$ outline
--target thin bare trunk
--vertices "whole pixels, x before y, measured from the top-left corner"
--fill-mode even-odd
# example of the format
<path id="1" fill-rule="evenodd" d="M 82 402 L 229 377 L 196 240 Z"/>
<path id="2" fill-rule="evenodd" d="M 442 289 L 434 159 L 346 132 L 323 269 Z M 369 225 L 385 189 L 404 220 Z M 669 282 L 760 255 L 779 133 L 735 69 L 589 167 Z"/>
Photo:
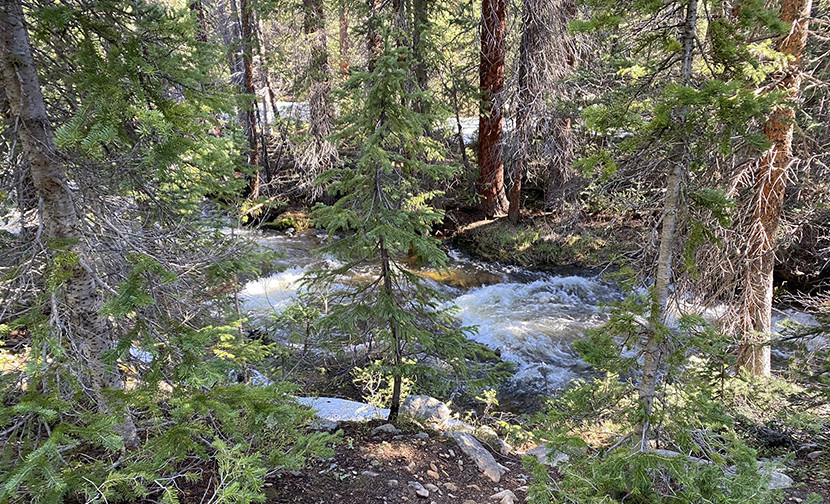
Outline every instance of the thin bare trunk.
<path id="1" fill-rule="evenodd" d="M 663 210 L 659 252 L 653 289 L 649 329 L 643 357 L 643 374 L 639 390 L 639 400 L 645 416 L 640 426 L 639 441 L 641 450 L 648 450 L 648 436 L 659 371 L 662 359 L 664 340 L 667 334 L 665 328 L 672 269 L 672 260 L 681 188 L 689 169 L 690 163 L 688 138 L 685 131 L 687 110 L 685 106 L 676 111 L 677 121 L 680 127 L 679 133 L 681 140 L 676 140 L 672 158 L 673 167 L 667 180 L 666 197 Z M 684 54 L 682 66 L 682 83 L 688 86 L 692 75 L 695 38 L 694 32 L 697 22 L 697 0 L 690 0 L 686 7 L 686 13 L 683 31 L 683 42 Z"/>
<path id="2" fill-rule="evenodd" d="M 248 141 L 248 161 L 251 166 L 258 167 L 260 163 L 259 157 L 257 128 L 258 120 L 256 92 L 253 75 L 253 47 L 256 42 L 253 35 L 253 20 L 254 14 L 248 0 L 240 0 L 240 17 L 242 52 L 242 58 L 244 77 L 244 92 L 250 96 L 249 108 L 245 113 L 246 119 L 243 125 Z M 251 176 L 249 187 L 249 198 L 259 198 L 259 172 L 257 168 Z"/>
<path id="3" fill-rule="evenodd" d="M 313 181 L 321 173 L 333 166 L 337 160 L 337 151 L 328 138 L 332 132 L 332 110 L 330 100 L 330 65 L 329 67 L 323 0 L 304 0 L 304 32 L 309 39 L 311 50 L 309 66 L 310 86 L 309 98 L 310 116 L 310 124 L 309 131 L 311 139 L 301 161 L 305 167 L 308 180 Z M 314 184 L 309 184 L 312 188 L 312 199 L 318 199 L 323 192 Z"/>
<path id="4" fill-rule="evenodd" d="M 480 170 L 477 187 L 477 192 L 481 200 L 481 207 L 485 217 L 492 217 L 504 213 L 508 207 L 504 189 L 503 148 L 502 132 L 503 124 L 503 101 L 506 17 L 505 0 L 482 0 L 481 23 L 480 86 L 482 96 L 481 111 L 479 117 L 479 137 L 478 160 Z"/>
<path id="5" fill-rule="evenodd" d="M 771 331 L 771 315 L 773 295 L 773 279 L 775 238 L 782 210 L 786 187 L 787 173 L 794 160 L 792 148 L 793 129 L 795 121 L 795 107 L 801 95 L 800 87 L 802 78 L 800 68 L 807 40 L 812 0 L 782 0 L 781 20 L 791 24 L 790 32 L 777 43 L 777 51 L 790 56 L 783 71 L 773 77 L 776 83 L 773 89 L 787 92 L 788 104 L 774 109 L 765 126 L 765 132 L 772 146 L 759 160 L 753 211 L 747 246 L 749 265 L 745 274 L 743 294 L 743 305 L 742 338 L 738 350 L 737 365 L 756 375 L 767 376 L 771 373 L 769 339 Z"/>
<path id="6" fill-rule="evenodd" d="M 402 349 L 399 334 L 398 322 L 391 317 L 388 322 L 394 348 L 393 359 L 394 357 L 393 389 L 390 408 L 389 419 L 391 422 L 395 422 L 398 416 L 400 408 L 402 380 L 401 367 L 403 360 L 402 355 Z M 383 279 L 383 287 L 385 294 L 391 300 L 394 295 L 392 280 L 391 261 L 384 241 L 381 239 L 379 246 L 381 257 L 381 275 Z"/>
<path id="7" fill-rule="evenodd" d="M 350 48 L 349 25 L 349 11 L 347 5 L 343 5 L 340 7 L 339 20 L 339 44 L 340 70 L 343 75 L 344 76 L 348 74 L 350 67 L 349 46 Z"/>
<path id="8" fill-rule="evenodd" d="M 123 389 L 123 381 L 117 366 L 107 366 L 101 360 L 102 354 L 113 349 L 115 345 L 112 331 L 105 317 L 100 314 L 102 300 L 93 275 L 81 229 L 81 218 L 76 212 L 63 161 L 57 150 L 38 78 L 28 34 L 26 30 L 22 6 L 19 0 L 2 0 L 0 17 L 3 47 L 0 53 L 0 69 L 12 116 L 20 122 L 17 133 L 30 169 L 31 178 L 41 203 L 44 234 L 50 241 L 49 247 L 65 246 L 78 258 L 62 288 L 63 308 L 51 314 L 53 330 L 62 332 L 69 341 L 83 367 L 82 381 L 92 389 L 100 413 L 111 413 L 110 408 L 101 390 L 106 388 Z M 128 445 L 135 445 L 138 441 L 135 427 L 128 411 L 120 411 L 127 418 L 116 430 Z"/>

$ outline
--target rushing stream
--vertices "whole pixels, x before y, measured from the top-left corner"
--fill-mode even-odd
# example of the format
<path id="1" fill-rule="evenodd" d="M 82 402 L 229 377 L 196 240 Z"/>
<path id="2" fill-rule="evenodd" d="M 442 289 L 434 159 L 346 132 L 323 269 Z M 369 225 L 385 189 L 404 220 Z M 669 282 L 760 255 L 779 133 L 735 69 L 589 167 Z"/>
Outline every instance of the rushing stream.
<path id="1" fill-rule="evenodd" d="M 589 367 L 573 351 L 571 343 L 587 329 L 599 326 L 608 318 L 602 306 L 619 298 L 620 292 L 615 286 L 586 271 L 569 272 L 560 274 L 531 271 L 473 260 L 461 251 L 451 249 L 449 271 L 441 275 L 434 271 L 422 272 L 436 287 L 453 299 L 460 310 L 459 316 L 463 324 L 479 326 L 474 339 L 500 352 L 502 359 L 516 364 L 515 386 L 521 390 L 550 392 L 567 384 L 572 378 L 589 373 Z M 312 251 L 323 243 L 325 235 L 317 230 L 294 236 L 272 232 L 254 235 L 260 244 L 283 253 L 281 272 L 247 283 L 240 294 L 244 309 L 254 317 L 266 316 L 291 304 L 297 296 L 303 274 L 307 269 L 338 265 L 334 258 L 317 256 Z"/>

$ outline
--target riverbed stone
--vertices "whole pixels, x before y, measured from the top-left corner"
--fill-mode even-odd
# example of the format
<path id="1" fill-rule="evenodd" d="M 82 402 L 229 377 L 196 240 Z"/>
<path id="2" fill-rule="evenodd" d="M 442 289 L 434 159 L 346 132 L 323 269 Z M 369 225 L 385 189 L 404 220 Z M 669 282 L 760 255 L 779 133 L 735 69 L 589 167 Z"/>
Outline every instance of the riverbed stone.
<path id="1" fill-rule="evenodd" d="M 514 504 L 517 499 L 516 495 L 510 490 L 506 489 L 501 491 L 491 496 L 490 495 L 490 500 L 498 503 L 499 504 Z"/>
<path id="2" fill-rule="evenodd" d="M 371 432 L 370 436 L 376 436 L 380 434 L 388 434 L 397 435 L 401 433 L 402 431 L 391 424 L 384 424 L 380 426 L 375 428 Z"/>
<path id="3" fill-rule="evenodd" d="M 494 482 L 498 483 L 504 473 L 509 469 L 498 463 L 490 452 L 485 449 L 478 440 L 470 434 L 465 432 L 445 432 L 444 436 L 451 438 L 456 442 L 461 450 L 476 463 L 478 469 Z"/>
<path id="4" fill-rule="evenodd" d="M 415 490 L 417 496 L 425 499 L 429 497 L 429 491 L 420 483 L 416 481 L 409 481 L 407 484 Z"/>
<path id="5" fill-rule="evenodd" d="M 401 405 L 399 414 L 431 424 L 435 424 L 440 428 L 446 428 L 447 424 L 450 419 L 450 410 L 448 406 L 440 400 L 424 395 L 415 395 L 406 397 Z"/>

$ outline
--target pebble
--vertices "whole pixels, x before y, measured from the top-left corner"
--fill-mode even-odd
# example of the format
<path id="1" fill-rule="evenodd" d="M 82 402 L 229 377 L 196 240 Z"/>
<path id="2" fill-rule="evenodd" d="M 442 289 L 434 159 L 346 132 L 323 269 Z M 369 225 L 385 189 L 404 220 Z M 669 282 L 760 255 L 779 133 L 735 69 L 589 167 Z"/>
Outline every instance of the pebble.
<path id="1" fill-rule="evenodd" d="M 387 485 L 391 487 L 397 487 L 399 484 L 398 480 L 394 479 L 391 479 L 387 481 Z"/>
<path id="2" fill-rule="evenodd" d="M 396 435 L 401 434 L 401 430 L 397 429 L 394 425 L 390 424 L 384 424 L 372 430 L 370 435 L 375 436 L 379 434 L 384 433 Z"/>
<path id="3" fill-rule="evenodd" d="M 368 477 L 376 477 L 380 474 L 372 471 L 365 470 L 367 471 L 363 471 L 361 474 Z"/>
<path id="4" fill-rule="evenodd" d="M 463 502 L 463 504 L 477 504 L 476 501 L 470 500 L 468 499 Z"/>
<path id="5" fill-rule="evenodd" d="M 435 485 L 430 483 L 427 483 L 423 485 L 428 491 L 433 492 L 439 492 L 439 487 Z"/>
<path id="6" fill-rule="evenodd" d="M 406 470 L 410 472 L 410 473 L 414 472 L 416 466 L 415 462 L 411 462 L 406 466 Z"/>
<path id="7" fill-rule="evenodd" d="M 428 470 L 426 474 L 434 479 L 440 479 L 440 476 L 438 472 L 432 470 Z"/>
<path id="8" fill-rule="evenodd" d="M 820 451 L 815 451 L 808 454 L 807 453 L 807 458 L 811 460 L 815 460 L 821 457 L 824 453 L 823 451 L 819 450 Z"/>
<path id="9" fill-rule="evenodd" d="M 420 483 L 416 481 L 411 481 L 407 484 L 415 490 L 417 496 L 423 498 L 429 498 L 429 491 Z"/>
<path id="10" fill-rule="evenodd" d="M 458 487 L 453 483 L 449 482 L 445 482 L 447 483 L 444 483 L 444 487 L 449 491 L 453 492 L 458 491 Z"/>
<path id="11" fill-rule="evenodd" d="M 516 495 L 512 491 L 505 489 L 495 494 L 490 496 L 490 500 L 498 502 L 498 504 L 513 504 L 517 499 Z"/>
<path id="12" fill-rule="evenodd" d="M 451 449 L 448 450 L 450 457 L 455 457 L 455 452 Z"/>
<path id="13" fill-rule="evenodd" d="M 414 435 L 415 438 L 418 439 L 426 439 L 430 436 L 425 432 L 421 431 Z"/>

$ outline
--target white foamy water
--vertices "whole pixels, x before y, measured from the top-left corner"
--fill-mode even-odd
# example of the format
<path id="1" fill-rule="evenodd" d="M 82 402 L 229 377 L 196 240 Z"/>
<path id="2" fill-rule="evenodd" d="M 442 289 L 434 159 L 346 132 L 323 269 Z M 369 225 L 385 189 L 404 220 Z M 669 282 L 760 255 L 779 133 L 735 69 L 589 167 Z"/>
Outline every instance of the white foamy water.
<path id="1" fill-rule="evenodd" d="M 560 387 L 587 369 L 587 365 L 577 357 L 570 344 L 587 329 L 600 326 L 607 318 L 602 305 L 618 298 L 615 288 L 600 281 L 577 276 L 550 276 L 527 283 L 502 283 L 473 289 L 454 300 L 461 310 L 460 317 L 463 324 L 478 326 L 478 332 L 473 339 L 501 352 L 502 359 L 517 364 L 516 381 L 533 382 L 542 388 Z"/>
<path id="2" fill-rule="evenodd" d="M 305 272 L 302 267 L 293 267 L 279 273 L 248 282 L 240 292 L 240 299 L 243 310 L 256 316 L 263 316 L 283 310 L 295 301 Z"/>

